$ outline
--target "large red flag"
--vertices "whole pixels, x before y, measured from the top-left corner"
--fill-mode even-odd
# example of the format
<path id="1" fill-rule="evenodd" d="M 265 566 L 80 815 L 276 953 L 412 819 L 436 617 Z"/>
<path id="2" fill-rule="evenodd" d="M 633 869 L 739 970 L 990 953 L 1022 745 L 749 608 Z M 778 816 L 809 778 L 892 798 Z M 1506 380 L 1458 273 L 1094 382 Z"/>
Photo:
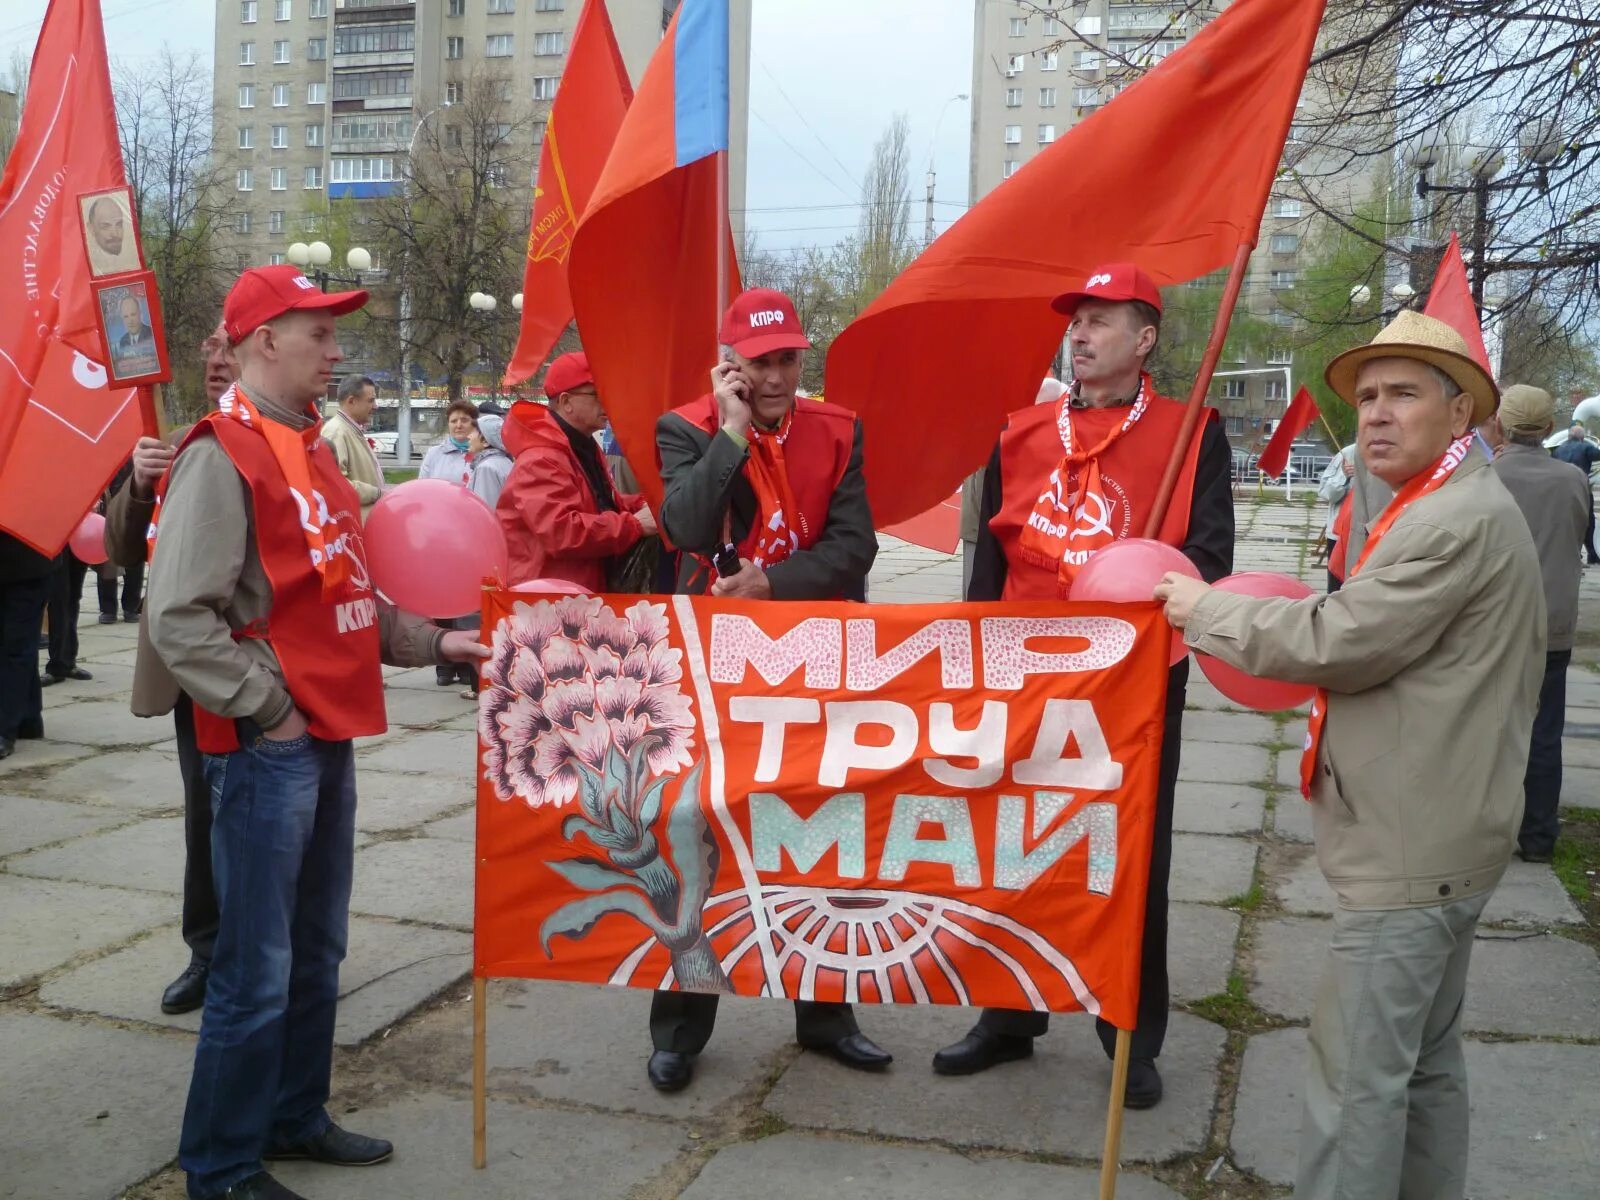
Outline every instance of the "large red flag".
<path id="1" fill-rule="evenodd" d="M 604 0 L 588 0 L 577 22 L 558 94 L 545 129 L 528 238 L 519 341 L 504 377 L 507 387 L 533 376 L 574 315 L 566 272 L 574 231 L 589 202 L 633 95 Z"/>
<path id="2" fill-rule="evenodd" d="M 1478 309 L 1469 284 L 1458 236 L 1452 231 L 1449 243 L 1441 259 L 1424 311 L 1425 315 L 1441 320 L 1456 330 L 1466 341 L 1471 356 L 1492 378 L 1495 372 L 1490 363 L 1483 338 Z"/>
<path id="3" fill-rule="evenodd" d="M 863 417 L 867 479 L 874 520 L 882 527 L 930 508 L 988 456 L 1008 412 L 1030 404 L 1065 332 L 1065 321 L 1048 302 L 1105 262 L 1134 260 L 1162 284 L 1190 279 L 1229 264 L 1241 245 L 1254 245 L 1324 7 L 1323 0 L 1236 0 L 1191 41 L 995 189 L 927 249 L 833 343 L 827 365 L 826 396 Z"/>
<path id="4" fill-rule="evenodd" d="M 1259 467 L 1263 474 L 1275 478 L 1281 475 L 1287 464 L 1291 446 L 1295 439 L 1308 428 L 1316 418 L 1318 411 L 1315 400 L 1307 389 L 1302 385 L 1259 458 Z"/>
<path id="5" fill-rule="evenodd" d="M 573 241 L 568 280 L 581 338 L 616 436 L 651 505 L 659 505 L 661 485 L 654 452 L 654 424 L 662 414 L 710 390 L 709 372 L 717 361 L 721 298 L 738 292 L 738 274 L 726 223 L 727 83 L 728 0 L 683 0 L 646 70 Z M 718 262 L 725 264 L 724 288 L 718 288 Z"/>
<path id="6" fill-rule="evenodd" d="M 0 261 L 9 265 L 0 282 L 0 383 L 0 526 L 42 552 L 55 554 L 131 450 L 144 423 L 134 389 L 109 390 L 104 367 L 77 196 L 125 184 L 114 114 L 99 0 L 51 0 L 30 70 L 28 93 L 15 144 L 0 183 Z"/>

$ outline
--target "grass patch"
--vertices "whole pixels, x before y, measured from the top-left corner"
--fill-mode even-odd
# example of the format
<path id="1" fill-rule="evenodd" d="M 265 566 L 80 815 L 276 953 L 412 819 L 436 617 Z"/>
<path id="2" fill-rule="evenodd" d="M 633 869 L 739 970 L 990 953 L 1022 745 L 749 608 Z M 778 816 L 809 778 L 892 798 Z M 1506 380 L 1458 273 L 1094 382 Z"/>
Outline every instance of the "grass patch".
<path id="1" fill-rule="evenodd" d="M 749 1140 L 756 1140 L 773 1136 L 787 1131 L 790 1127 L 787 1121 L 765 1109 L 760 1109 L 746 1128 L 743 1136 Z"/>
<path id="2" fill-rule="evenodd" d="M 1192 1013 L 1233 1032 L 1248 1034 L 1275 1027 L 1278 1023 L 1248 998 L 1246 982 L 1242 973 L 1236 969 L 1231 971 L 1225 990 L 1194 1002 L 1187 1006 Z"/>
<path id="3" fill-rule="evenodd" d="M 384 475 L 387 483 L 396 484 L 413 480 L 417 478 L 419 468 L 384 468 Z"/>
<path id="4" fill-rule="evenodd" d="M 1247 891 L 1228 898 L 1222 902 L 1225 907 L 1245 913 L 1252 913 L 1258 910 L 1266 900 L 1264 883 L 1257 872 L 1258 876 Z"/>
<path id="5" fill-rule="evenodd" d="M 1578 904 L 1591 924 L 1600 919 L 1600 812 L 1582 809 L 1567 809 L 1562 812 L 1562 831 L 1554 852 L 1552 868 L 1563 886 Z"/>

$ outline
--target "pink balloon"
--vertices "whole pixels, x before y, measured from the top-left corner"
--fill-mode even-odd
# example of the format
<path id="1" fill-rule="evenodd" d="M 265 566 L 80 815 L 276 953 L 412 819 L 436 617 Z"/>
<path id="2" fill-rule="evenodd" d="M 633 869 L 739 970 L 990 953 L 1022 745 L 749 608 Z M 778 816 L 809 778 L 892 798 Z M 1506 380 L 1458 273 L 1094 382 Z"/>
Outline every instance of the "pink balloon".
<path id="1" fill-rule="evenodd" d="M 374 586 L 399 608 L 434 618 L 452 618 L 480 610 L 483 578 L 505 579 L 509 568 L 505 536 L 493 511 L 479 497 L 462 486 L 445 480 L 411 480 L 383 493 L 367 517 L 363 531 L 367 558 Z"/>
<path id="2" fill-rule="evenodd" d="M 69 536 L 69 545 L 74 555 L 81 561 L 90 565 L 97 565 L 105 562 L 108 557 L 105 547 L 104 536 L 105 520 L 101 514 L 89 512 Z"/>
<path id="3" fill-rule="evenodd" d="M 1160 541 L 1139 538 L 1116 541 L 1092 555 L 1075 577 L 1070 596 L 1071 600 L 1095 600 L 1115 603 L 1148 602 L 1152 600 L 1154 589 L 1166 573 L 1173 572 L 1200 579 L 1199 571 L 1180 550 Z M 1174 666 L 1188 654 L 1181 632 L 1174 630 L 1170 659 Z"/>
<path id="4" fill-rule="evenodd" d="M 567 580 L 558 578 L 543 578 L 524 581 L 511 585 L 510 590 L 520 593 L 533 594 L 582 595 L 590 593 L 588 588 Z"/>
<path id="5" fill-rule="evenodd" d="M 1315 694 L 1314 686 L 1260 678 L 1248 675 L 1214 657 L 1197 653 L 1196 658 L 1209 681 L 1227 698 L 1239 704 L 1262 711 L 1278 711 L 1296 708 L 1308 702 Z M 1244 572 L 1227 577 L 1214 585 L 1220 590 L 1255 597 L 1282 597 L 1299 600 L 1311 595 L 1313 590 L 1298 580 L 1285 575 L 1267 572 Z"/>

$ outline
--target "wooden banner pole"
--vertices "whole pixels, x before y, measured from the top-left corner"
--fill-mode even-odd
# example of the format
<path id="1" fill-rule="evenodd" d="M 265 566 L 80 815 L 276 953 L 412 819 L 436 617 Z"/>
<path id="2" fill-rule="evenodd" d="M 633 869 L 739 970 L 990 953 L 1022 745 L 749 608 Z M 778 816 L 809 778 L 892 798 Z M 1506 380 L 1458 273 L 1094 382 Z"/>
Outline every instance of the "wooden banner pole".
<path id="1" fill-rule="evenodd" d="M 1118 1171 L 1125 1095 L 1131 1048 L 1131 1030 L 1119 1029 L 1116 1036 L 1110 1097 L 1109 1102 L 1098 1200 L 1114 1200 Z"/>
<path id="2" fill-rule="evenodd" d="M 486 1164 L 486 979 L 474 975 L 473 986 L 473 1164 L 475 1169 L 483 1169 Z"/>

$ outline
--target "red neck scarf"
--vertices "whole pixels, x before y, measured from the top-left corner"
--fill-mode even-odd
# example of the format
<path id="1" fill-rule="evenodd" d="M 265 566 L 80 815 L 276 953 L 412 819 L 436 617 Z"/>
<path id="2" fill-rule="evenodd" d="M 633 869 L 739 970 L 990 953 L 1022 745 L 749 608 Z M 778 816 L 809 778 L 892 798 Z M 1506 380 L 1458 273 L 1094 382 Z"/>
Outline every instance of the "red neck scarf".
<path id="1" fill-rule="evenodd" d="M 750 452 L 743 471 L 754 491 L 756 499 L 756 514 L 751 533 L 755 543 L 749 559 L 762 570 L 786 559 L 800 547 L 800 538 L 790 521 L 804 521 L 796 505 L 788 476 L 783 448 L 792 426 L 794 411 L 792 406 L 774 431 L 763 431 L 753 424 L 749 427 L 747 438 Z"/>
<path id="2" fill-rule="evenodd" d="M 1397 492 L 1372 527 L 1361 554 L 1349 571 L 1348 579 L 1353 579 L 1379 543 L 1407 508 L 1446 483 L 1473 446 L 1474 435 L 1470 432 L 1453 442 L 1431 469 L 1418 473 Z M 1316 760 L 1326 720 L 1327 689 L 1318 688 L 1313 701 L 1300 767 L 1301 792 L 1309 800 L 1316 767 Z"/>

